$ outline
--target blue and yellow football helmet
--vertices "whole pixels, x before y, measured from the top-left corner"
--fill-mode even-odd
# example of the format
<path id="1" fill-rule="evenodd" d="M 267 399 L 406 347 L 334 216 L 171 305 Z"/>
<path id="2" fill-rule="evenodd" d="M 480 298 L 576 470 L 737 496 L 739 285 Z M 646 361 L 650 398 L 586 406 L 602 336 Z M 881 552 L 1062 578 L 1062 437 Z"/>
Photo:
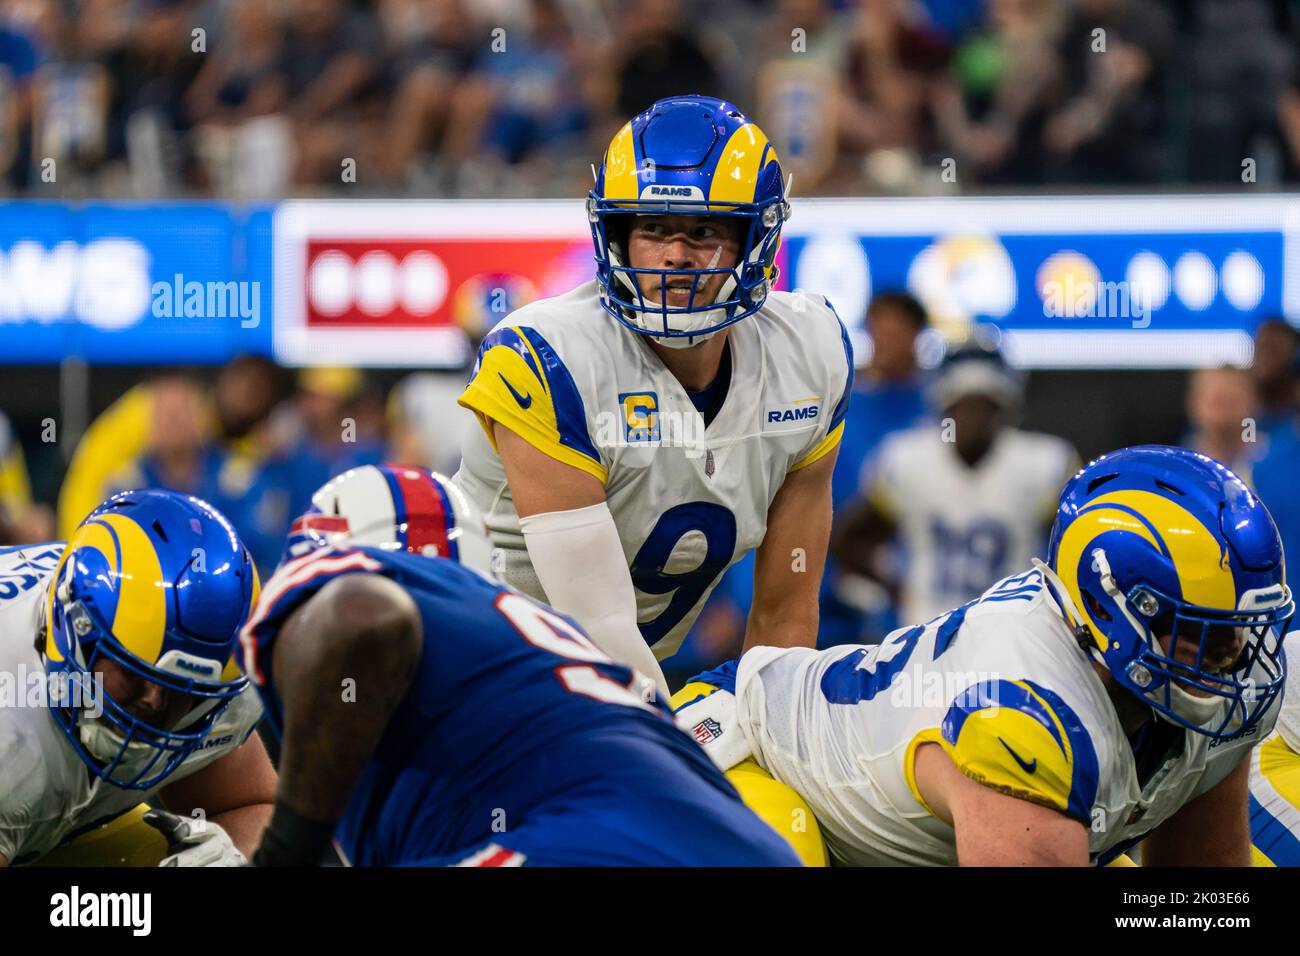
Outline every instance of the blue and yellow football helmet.
<path id="1" fill-rule="evenodd" d="M 1244 733 L 1256 724 L 1281 691 L 1287 670 L 1281 641 L 1295 608 L 1286 580 L 1281 538 L 1267 509 L 1238 476 L 1214 459 L 1188 450 L 1162 446 L 1139 446 L 1104 455 L 1080 470 L 1064 488 L 1049 543 L 1049 564 L 1063 583 L 1080 616 L 1075 634 L 1118 683 L 1170 721 L 1218 740 Z"/>
<path id="2" fill-rule="evenodd" d="M 79 756 L 99 778 L 125 789 L 150 789 L 163 781 L 185 758 L 202 747 L 216 720 L 248 684 L 234 657 L 238 634 L 258 597 L 258 579 L 249 553 L 226 518 L 199 498 L 167 491 L 145 490 L 118 494 L 91 512 L 71 536 L 49 586 L 45 604 L 43 659 L 48 673 L 81 692 L 58 701 L 51 712 Z M 135 680 L 152 682 L 190 705 L 173 727 L 158 726 L 134 715 L 94 680 L 104 661 L 112 661 Z"/>
<path id="3" fill-rule="evenodd" d="M 712 97 L 692 95 L 662 99 L 627 123 L 613 139 L 603 159 L 587 203 L 603 307 L 630 330 L 674 343 L 705 337 L 756 312 L 762 306 L 777 276 L 776 258 L 782 224 L 790 215 L 780 163 L 765 134 L 733 105 Z M 739 259 L 735 267 L 684 269 L 633 268 L 627 258 L 627 239 L 633 215 L 671 214 L 740 218 L 743 222 Z M 692 283 L 687 303 L 682 307 L 647 301 L 638 284 L 639 276 L 657 277 L 662 283 L 685 277 Z M 713 302 L 696 295 L 709 275 L 728 276 Z"/>

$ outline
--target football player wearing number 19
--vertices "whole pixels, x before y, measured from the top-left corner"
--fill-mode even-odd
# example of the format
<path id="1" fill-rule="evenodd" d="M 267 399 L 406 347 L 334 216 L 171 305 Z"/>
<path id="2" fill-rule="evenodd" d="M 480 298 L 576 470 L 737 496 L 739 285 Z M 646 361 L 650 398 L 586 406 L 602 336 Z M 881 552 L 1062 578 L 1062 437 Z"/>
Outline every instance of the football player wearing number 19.
<path id="1" fill-rule="evenodd" d="M 491 549 L 482 519 L 453 484 L 420 469 L 367 466 L 345 473 L 316 493 L 311 511 L 298 520 L 287 552 L 241 638 L 246 671 L 265 701 L 269 726 L 282 740 L 279 786 L 274 815 L 253 862 L 264 866 L 315 864 L 332 838 L 344 859 L 358 865 L 454 865 L 491 867 L 527 865 L 798 865 L 788 845 L 742 804 L 736 792 L 700 748 L 678 728 L 649 679 L 603 655 L 571 620 L 486 577 Z"/>
<path id="2" fill-rule="evenodd" d="M 757 548 L 755 599 L 746 628 L 745 645 L 814 646 L 818 595 L 831 519 L 831 477 L 854 368 L 846 331 L 824 296 L 773 291 L 782 224 L 791 213 L 780 164 L 763 131 L 730 104 L 704 95 L 662 99 L 624 125 L 609 145 L 586 205 L 597 259 L 595 279 L 563 295 L 531 303 L 509 316 L 486 337 L 461 402 L 483 425 L 468 436 L 456 482 L 480 508 L 503 555 L 503 581 L 575 618 L 603 650 L 666 686 L 658 662 L 676 651 L 723 571 Z"/>
<path id="3" fill-rule="evenodd" d="M 1285 577 L 1281 539 L 1265 507 L 1233 472 L 1209 457 L 1181 449 L 1145 445 L 1102 456 L 1076 474 L 1060 497 L 1046 562 L 1004 579 L 974 600 L 923 624 L 897 630 L 876 647 L 843 647 L 823 652 L 759 648 L 697 682 L 678 715 L 685 724 L 707 715 L 717 724 L 709 749 L 731 742 L 729 763 L 747 756 L 740 737 L 761 766 L 802 795 L 814 810 L 834 860 L 849 864 L 1080 865 L 1110 862 L 1141 841 L 1143 865 L 1250 865 L 1251 751 L 1275 726 L 1287 667 L 1281 639 L 1295 608 Z M 1275 771 L 1286 764 L 1284 751 L 1263 745 L 1255 799 L 1284 818 L 1283 802 L 1265 796 L 1264 782 L 1287 788 Z M 1277 853 L 1288 836 L 1276 826 L 1256 832 L 1256 846 Z"/>

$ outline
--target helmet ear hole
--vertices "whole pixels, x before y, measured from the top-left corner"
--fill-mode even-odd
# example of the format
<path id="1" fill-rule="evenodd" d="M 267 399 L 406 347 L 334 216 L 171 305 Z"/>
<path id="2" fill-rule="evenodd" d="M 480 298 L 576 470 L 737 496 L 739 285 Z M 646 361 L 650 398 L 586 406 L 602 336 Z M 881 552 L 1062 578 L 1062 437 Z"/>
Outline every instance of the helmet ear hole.
<path id="1" fill-rule="evenodd" d="M 1102 607 L 1100 603 L 1089 590 L 1084 590 L 1082 594 L 1084 602 L 1090 616 L 1095 620 L 1109 622 L 1112 620 L 1112 616 Z"/>
<path id="2" fill-rule="evenodd" d="M 607 218 L 606 233 L 609 250 L 625 264 L 630 264 L 628 260 L 628 246 L 633 216 L 626 215 L 615 215 Z"/>

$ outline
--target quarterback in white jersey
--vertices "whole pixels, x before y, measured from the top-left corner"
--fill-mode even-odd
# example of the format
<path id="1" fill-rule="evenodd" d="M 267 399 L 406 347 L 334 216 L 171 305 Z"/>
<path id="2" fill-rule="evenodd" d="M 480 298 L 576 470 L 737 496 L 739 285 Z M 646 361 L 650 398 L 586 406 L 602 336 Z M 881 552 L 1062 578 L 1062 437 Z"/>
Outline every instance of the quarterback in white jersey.
<path id="1" fill-rule="evenodd" d="M 238 865 L 255 845 L 270 816 L 276 776 L 254 731 L 263 709 L 232 659 L 239 628 L 257 596 L 256 574 L 247 552 L 225 519 L 199 500 L 159 490 L 117 495 L 88 516 L 69 541 L 8 548 L 0 554 L 0 866 L 57 859 L 61 865 L 117 865 L 139 859 L 138 844 L 173 842 L 167 865 Z M 106 824 L 142 814 L 140 805 L 155 795 L 184 820 L 154 810 L 143 823 L 105 842 L 94 839 Z M 189 814 L 197 809 L 205 816 L 199 824 Z"/>
<path id="2" fill-rule="evenodd" d="M 1295 607 L 1284 581 L 1281 541 L 1266 509 L 1237 477 L 1217 462 L 1184 450 L 1147 446 L 1105 455 L 1080 472 L 1062 495 L 1047 562 L 1002 580 L 978 598 L 923 624 L 894 631 L 878 646 L 812 650 L 758 648 L 701 681 L 721 689 L 678 710 L 681 723 L 693 725 L 707 711 L 721 728 L 710 736 L 726 741 L 729 720 L 761 767 L 804 797 L 820 822 L 832 859 L 840 864 L 965 865 L 1106 863 L 1142 841 L 1144 865 L 1249 865 L 1248 782 L 1251 749 L 1274 727 L 1285 670 L 1281 636 Z M 725 764 L 744 757 L 732 741 Z"/>
<path id="3" fill-rule="evenodd" d="M 994 351 L 970 345 L 947 357 L 932 386 L 933 401 L 944 417 L 940 422 L 922 424 L 887 437 L 864 471 L 864 501 L 841 521 L 832 542 L 832 552 L 849 566 L 898 590 L 901 620 L 922 622 L 974 597 L 999 578 L 1027 566 L 1046 540 L 1060 489 L 1081 463 L 1071 444 L 1058 437 L 1014 428 L 1009 421 L 1021 404 L 1023 384 Z M 885 542 L 898 542 L 903 551 L 903 567 L 897 579 L 877 566 L 877 548 Z"/>
<path id="4" fill-rule="evenodd" d="M 467 441 L 455 481 L 478 504 L 501 551 L 499 571 L 505 582 L 576 617 L 606 653 L 664 682 L 656 661 L 674 653 L 722 572 L 752 549 L 759 548 L 755 601 L 745 643 L 813 646 L 816 636 L 817 594 L 830 523 L 830 478 L 854 368 L 846 331 L 824 296 L 771 291 L 780 227 L 789 211 L 775 154 L 760 129 L 723 101 L 693 95 L 661 101 L 626 125 L 610 146 L 588 205 L 597 252 L 597 279 L 564 295 L 531 303 L 510 316 L 485 339 L 461 403 L 475 412 L 483 428 Z"/>

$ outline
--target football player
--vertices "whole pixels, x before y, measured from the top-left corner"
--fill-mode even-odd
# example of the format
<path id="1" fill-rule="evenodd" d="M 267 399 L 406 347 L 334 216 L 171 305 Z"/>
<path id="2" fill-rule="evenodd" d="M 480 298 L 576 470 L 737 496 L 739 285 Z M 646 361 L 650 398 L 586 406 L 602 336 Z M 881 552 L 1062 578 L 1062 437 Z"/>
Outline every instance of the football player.
<path id="1" fill-rule="evenodd" d="M 0 674 L 13 696 L 0 710 L 0 745 L 5 783 L 0 788 L 0 865 L 42 862 L 75 865 L 163 864 L 239 866 L 256 845 L 270 815 L 276 777 L 259 739 L 253 733 L 263 710 L 234 658 L 237 636 L 258 594 L 258 580 L 248 552 L 224 517 L 198 498 L 151 489 L 118 494 L 89 514 L 68 541 L 0 550 Z M 142 803 L 156 797 L 172 813 L 146 812 Z"/>
<path id="2" fill-rule="evenodd" d="M 272 821 L 254 858 L 255 865 L 311 865 L 334 838 L 344 860 L 359 865 L 798 865 L 790 846 L 749 811 L 706 754 L 679 729 L 649 679 L 605 656 L 570 619 L 486 577 L 491 549 L 481 517 L 454 484 L 417 468 L 364 467 L 347 472 L 316 492 L 311 511 L 296 524 L 290 555 L 269 581 L 242 638 L 244 666 L 266 703 L 269 725 L 281 740 L 279 791 Z"/>
<path id="3" fill-rule="evenodd" d="M 1277 722 L 1277 733 L 1256 747 L 1251 757 L 1250 784 L 1250 818 L 1253 844 L 1252 855 L 1255 866 L 1300 866 L 1300 670 L 1292 663 L 1287 674 L 1285 691 Z"/>
<path id="4" fill-rule="evenodd" d="M 846 331 L 824 296 L 773 291 L 781 229 L 790 211 L 778 158 L 763 132 L 729 103 L 703 95 L 662 99 L 621 128 L 605 155 L 586 205 L 596 252 L 596 279 L 563 295 L 530 303 L 506 318 L 485 339 L 460 404 L 474 411 L 483 427 L 468 438 L 455 480 L 480 508 L 503 555 L 502 580 L 574 617 L 604 651 L 665 685 L 658 662 L 675 652 L 722 572 L 756 548 L 755 600 L 748 618 L 745 645 L 814 646 L 817 629 L 817 601 L 831 519 L 831 476 L 854 368 Z"/>
<path id="5" fill-rule="evenodd" d="M 1273 729 L 1285 675 L 1282 635 L 1294 611 L 1279 536 L 1266 509 L 1238 477 L 1215 460 L 1181 449 L 1145 445 L 1105 455 L 1081 470 L 1062 491 L 1046 562 L 1000 581 L 978 598 L 923 624 L 893 631 L 881 645 L 826 650 L 756 648 L 699 681 L 720 688 L 683 707 L 678 718 L 689 727 L 705 712 L 716 725 L 709 748 L 729 751 L 724 766 L 752 754 L 760 766 L 803 796 L 816 814 L 833 860 L 842 864 L 1080 865 L 1109 862 L 1143 840 L 1143 865 L 1250 865 L 1249 802 L 1250 749 Z"/>
<path id="6" fill-rule="evenodd" d="M 925 621 L 983 592 L 991 583 L 1029 563 L 1047 537 L 1060 488 L 1081 463 L 1069 443 L 1054 436 L 1022 430 L 1012 426 L 1023 400 L 1023 379 L 1007 366 L 998 350 L 972 342 L 947 356 L 933 383 L 933 404 L 940 412 L 941 422 L 922 424 L 886 438 L 866 471 L 864 500 L 838 522 L 831 551 L 847 568 L 880 582 L 898 596 L 902 621 Z M 901 576 L 882 566 L 881 545 L 901 543 L 905 558 Z"/>

